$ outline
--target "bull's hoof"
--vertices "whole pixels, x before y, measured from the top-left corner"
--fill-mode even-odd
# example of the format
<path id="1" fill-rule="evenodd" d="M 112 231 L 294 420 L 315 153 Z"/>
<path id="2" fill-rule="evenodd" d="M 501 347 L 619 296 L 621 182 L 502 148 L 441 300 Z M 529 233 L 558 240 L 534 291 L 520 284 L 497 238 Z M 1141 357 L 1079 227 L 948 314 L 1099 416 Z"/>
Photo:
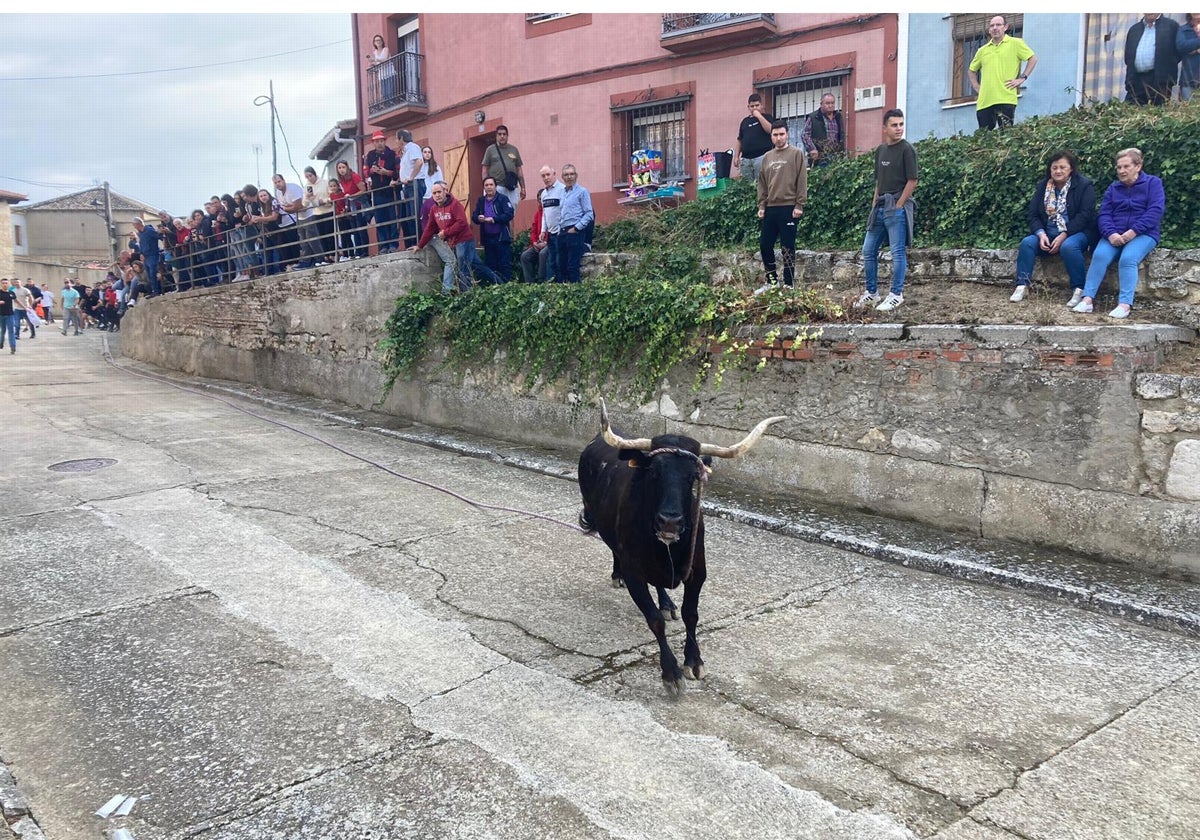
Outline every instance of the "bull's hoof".
<path id="1" fill-rule="evenodd" d="M 681 678 L 672 679 L 664 675 L 663 682 L 664 687 L 668 695 L 674 698 L 678 698 L 684 692 L 684 684 Z"/>
<path id="2" fill-rule="evenodd" d="M 578 517 L 578 522 L 581 529 L 587 533 L 592 533 L 595 529 L 588 515 L 586 508 L 582 508 Z"/>
<path id="3" fill-rule="evenodd" d="M 705 677 L 707 673 L 704 664 L 688 665 L 685 664 L 682 670 L 684 678 L 690 680 L 699 680 Z"/>
<path id="4" fill-rule="evenodd" d="M 625 584 L 624 579 L 618 576 L 612 576 L 610 583 L 611 587 L 615 589 L 624 588 Z"/>
<path id="5" fill-rule="evenodd" d="M 679 615 L 678 610 L 674 608 L 662 608 L 659 610 L 664 621 L 673 620 L 679 620 Z"/>

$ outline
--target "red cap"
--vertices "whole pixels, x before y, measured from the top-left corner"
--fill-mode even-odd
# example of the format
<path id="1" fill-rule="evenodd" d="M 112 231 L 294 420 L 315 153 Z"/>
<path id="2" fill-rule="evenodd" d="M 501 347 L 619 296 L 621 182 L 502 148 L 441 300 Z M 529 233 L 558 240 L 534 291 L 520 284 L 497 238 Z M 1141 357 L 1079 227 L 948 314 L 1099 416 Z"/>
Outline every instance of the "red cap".
<path id="1" fill-rule="evenodd" d="M 377 131 L 372 134 L 371 139 L 372 141 L 377 140 L 385 140 L 386 138 L 385 134 L 381 131 Z"/>

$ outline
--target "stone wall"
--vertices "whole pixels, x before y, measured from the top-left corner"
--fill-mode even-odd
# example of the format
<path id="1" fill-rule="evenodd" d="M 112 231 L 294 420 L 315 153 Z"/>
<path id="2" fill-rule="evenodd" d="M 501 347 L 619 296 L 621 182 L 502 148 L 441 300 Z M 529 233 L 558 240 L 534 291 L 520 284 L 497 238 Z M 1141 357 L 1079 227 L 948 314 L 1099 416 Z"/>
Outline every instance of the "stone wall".
<path id="1" fill-rule="evenodd" d="M 1016 249 L 910 249 L 906 285 L 919 286 L 929 283 L 958 281 L 1008 286 L 1015 279 Z M 1155 249 L 1140 266 L 1137 294 L 1169 304 L 1181 323 L 1200 330 L 1200 249 L 1179 250 Z M 796 256 L 797 283 L 860 287 L 864 276 L 860 251 L 823 252 L 798 250 Z M 702 260 L 717 281 L 738 277 L 756 278 L 762 273 L 758 254 L 746 252 L 713 252 L 702 255 Z M 595 254 L 584 266 L 584 277 L 631 267 L 637 263 L 638 256 L 630 254 Z M 1061 260 L 1036 260 L 1033 283 L 1070 290 Z M 885 248 L 880 257 L 881 289 L 891 277 L 891 255 Z M 1116 267 L 1114 262 L 1104 282 L 1116 290 Z"/>
<path id="2" fill-rule="evenodd" d="M 440 264 L 436 257 L 402 252 L 386 258 L 375 258 L 262 278 L 254 281 L 194 290 L 142 301 L 122 319 L 122 354 L 197 376 L 226 379 L 363 406 L 374 404 L 381 398 L 383 380 L 377 360 L 377 347 L 397 298 L 415 288 L 440 288 Z M 428 259 L 438 264 L 436 273 Z"/>
<path id="3" fill-rule="evenodd" d="M 1143 324 L 1063 327 L 870 324 L 826 326 L 818 338 L 797 344 L 785 329 L 778 337 L 749 331 L 753 351 L 769 362 L 758 372 L 728 371 L 720 388 L 693 389 L 694 371 L 682 369 L 666 378 L 652 403 L 636 407 L 609 399 L 618 423 L 637 437 L 678 430 L 713 442 L 729 442 L 766 415 L 788 414 L 749 457 L 720 464 L 720 482 L 758 492 L 785 494 L 980 535 L 1062 548 L 1157 569 L 1200 575 L 1200 379 L 1156 373 L 1170 347 L 1196 337 L 1187 327 Z M 596 432 L 595 394 L 574 394 L 565 382 L 547 382 L 532 396 L 498 363 L 482 364 L 461 375 L 440 367 L 435 360 L 384 398 L 375 350 L 395 297 L 415 285 L 435 286 L 437 273 L 413 254 L 400 254 L 231 286 L 167 296 L 140 304 L 123 324 L 123 353 L 190 374 L 229 379 L 371 407 L 430 425 L 575 452 Z"/>

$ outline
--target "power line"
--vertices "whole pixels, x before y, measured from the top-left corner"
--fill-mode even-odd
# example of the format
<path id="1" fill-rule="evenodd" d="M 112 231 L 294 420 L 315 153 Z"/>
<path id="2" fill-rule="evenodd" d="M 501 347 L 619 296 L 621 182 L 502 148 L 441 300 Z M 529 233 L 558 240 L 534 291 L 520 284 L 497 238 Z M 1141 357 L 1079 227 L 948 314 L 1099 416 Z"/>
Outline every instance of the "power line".
<path id="1" fill-rule="evenodd" d="M 49 188 L 66 190 L 75 189 L 83 189 L 98 185 L 90 184 L 73 184 L 46 182 L 21 179 L 9 176 L 0 175 L 0 179 Z"/>
<path id="2" fill-rule="evenodd" d="M 24 77 L 0 77 L 0 82 L 18 82 L 64 80 L 82 80 L 157 74 L 209 68 L 263 60 L 320 49 L 331 46 L 349 43 L 349 38 L 309 47 L 266 55 L 261 55 L 240 59 L 212 63 L 171 68 L 101 74 Z"/>

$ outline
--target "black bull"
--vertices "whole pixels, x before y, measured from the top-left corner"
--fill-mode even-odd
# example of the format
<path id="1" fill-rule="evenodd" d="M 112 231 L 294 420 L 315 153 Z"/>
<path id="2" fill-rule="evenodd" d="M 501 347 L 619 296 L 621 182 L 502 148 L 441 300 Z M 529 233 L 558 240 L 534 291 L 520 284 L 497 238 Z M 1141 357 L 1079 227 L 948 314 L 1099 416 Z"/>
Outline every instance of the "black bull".
<path id="1" fill-rule="evenodd" d="M 700 491 L 710 472 L 711 456 L 734 458 L 751 448 L 769 425 L 787 418 L 774 416 L 759 423 L 743 441 L 729 448 L 703 444 L 690 437 L 668 434 L 649 439 L 625 440 L 612 432 L 605 405 L 601 400 L 602 431 L 589 443 L 580 456 L 578 474 L 583 503 L 580 522 L 585 529 L 597 531 L 614 554 L 613 579 L 622 579 L 658 642 L 663 682 L 674 693 L 682 690 L 682 678 L 700 679 L 705 672 L 696 635 L 699 595 L 706 578 L 703 519 L 700 508 Z M 675 608 L 663 590 L 677 587 L 684 583 L 682 614 L 686 632 L 682 670 L 666 639 L 664 618 Z M 656 607 L 647 587 L 657 587 L 660 601 Z"/>

